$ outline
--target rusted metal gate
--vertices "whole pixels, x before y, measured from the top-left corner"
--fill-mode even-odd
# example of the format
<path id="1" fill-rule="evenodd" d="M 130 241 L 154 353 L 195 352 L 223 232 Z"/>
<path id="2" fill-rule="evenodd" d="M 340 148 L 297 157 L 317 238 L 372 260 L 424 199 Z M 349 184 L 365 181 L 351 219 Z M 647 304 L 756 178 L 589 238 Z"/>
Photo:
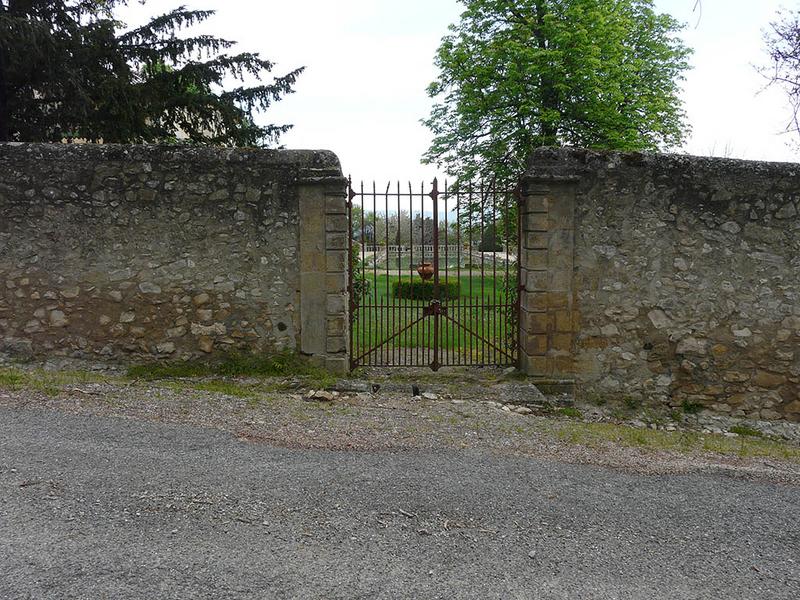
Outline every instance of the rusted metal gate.
<path id="1" fill-rule="evenodd" d="M 381 187 L 349 184 L 350 262 L 349 276 L 351 369 L 363 366 L 405 367 L 488 366 L 516 366 L 518 354 L 519 223 L 517 190 L 500 190 L 488 183 L 465 184 L 449 189 L 434 180 L 430 187 L 394 184 Z"/>

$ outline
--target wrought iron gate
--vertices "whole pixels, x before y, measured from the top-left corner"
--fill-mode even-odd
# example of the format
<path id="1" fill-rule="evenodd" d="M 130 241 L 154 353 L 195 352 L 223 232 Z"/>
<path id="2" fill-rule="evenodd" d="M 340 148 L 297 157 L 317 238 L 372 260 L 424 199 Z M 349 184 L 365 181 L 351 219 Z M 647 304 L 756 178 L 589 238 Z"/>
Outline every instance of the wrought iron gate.
<path id="1" fill-rule="evenodd" d="M 518 354 L 519 219 L 517 190 L 501 190 L 484 183 L 440 189 L 436 179 L 429 188 L 388 184 L 384 189 L 349 183 L 350 261 L 349 275 L 351 368 L 365 366 L 410 367 L 428 366 L 435 371 L 444 366 L 516 366 Z"/>

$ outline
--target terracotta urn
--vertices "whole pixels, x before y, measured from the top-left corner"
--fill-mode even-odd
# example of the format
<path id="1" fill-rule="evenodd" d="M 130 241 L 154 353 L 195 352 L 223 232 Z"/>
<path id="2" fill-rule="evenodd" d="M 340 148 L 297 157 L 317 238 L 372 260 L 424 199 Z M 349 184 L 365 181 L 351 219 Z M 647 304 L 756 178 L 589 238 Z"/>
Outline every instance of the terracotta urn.
<path id="1" fill-rule="evenodd" d="M 423 281 L 428 281 L 433 277 L 434 273 L 434 269 L 432 263 L 428 262 L 423 262 L 417 267 L 417 271 Z"/>

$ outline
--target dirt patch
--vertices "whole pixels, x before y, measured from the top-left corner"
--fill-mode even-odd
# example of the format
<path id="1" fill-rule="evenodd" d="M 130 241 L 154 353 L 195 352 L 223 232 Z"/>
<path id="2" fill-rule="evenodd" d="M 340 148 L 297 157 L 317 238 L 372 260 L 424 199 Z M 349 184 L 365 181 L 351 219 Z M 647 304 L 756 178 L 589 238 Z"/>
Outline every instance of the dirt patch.
<path id="1" fill-rule="evenodd" d="M 463 386 L 459 394 L 458 381 L 442 381 L 436 386 L 421 380 L 420 396 L 412 396 L 412 385 L 405 381 L 382 381 L 376 391 L 373 385 L 354 384 L 325 401 L 310 400 L 302 382 L 284 379 L 192 379 L 151 382 L 83 377 L 75 384 L 62 372 L 56 384 L 33 386 L 21 382 L 0 390 L 0 406 L 45 408 L 66 412 L 209 427 L 228 432 L 247 443 L 263 443 L 282 447 L 327 449 L 337 451 L 401 451 L 440 448 L 476 450 L 595 465 L 652 474 L 710 472 L 800 484 L 800 447 L 771 440 L 682 431 L 652 431 L 619 424 L 585 422 L 569 410 L 545 415 L 504 406 L 494 400 L 491 386 L 483 385 L 483 398 L 474 386 Z"/>

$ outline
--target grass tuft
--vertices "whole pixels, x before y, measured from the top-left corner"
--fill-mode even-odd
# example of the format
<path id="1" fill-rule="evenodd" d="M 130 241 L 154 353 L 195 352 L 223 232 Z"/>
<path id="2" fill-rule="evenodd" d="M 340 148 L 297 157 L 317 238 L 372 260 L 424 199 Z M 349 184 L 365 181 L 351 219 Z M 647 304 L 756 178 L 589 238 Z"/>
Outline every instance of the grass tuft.
<path id="1" fill-rule="evenodd" d="M 15 390 L 20 389 L 24 383 L 25 379 L 22 373 L 13 369 L 4 369 L 0 371 L 0 388 Z"/>
<path id="2" fill-rule="evenodd" d="M 710 452 L 715 454 L 745 457 L 767 457 L 800 463 L 800 448 L 793 445 L 756 437 L 729 438 L 724 436 L 690 431 L 669 432 L 660 430 L 642 429 L 608 423 L 579 423 L 561 422 L 555 431 L 556 437 L 564 442 L 596 448 L 610 444 L 618 444 L 623 446 L 680 452 L 686 454 L 695 454 L 699 452 Z"/>
<path id="3" fill-rule="evenodd" d="M 232 354 L 226 356 L 222 361 L 215 363 L 192 361 L 180 363 L 156 363 L 129 367 L 127 374 L 130 378 L 150 380 L 213 377 L 296 377 L 305 379 L 319 387 L 326 387 L 334 384 L 336 379 L 330 372 L 314 366 L 296 354 L 286 352 L 274 355 L 254 355 Z"/>
<path id="4" fill-rule="evenodd" d="M 571 418 L 577 419 L 581 419 L 583 416 L 582 412 L 578 409 L 573 407 L 565 407 L 561 408 L 557 408 L 554 413 Z"/>
<path id="5" fill-rule="evenodd" d="M 757 437 L 764 437 L 763 432 L 748 426 L 740 424 L 732 426 L 729 430 L 731 433 L 735 433 L 742 436 Z"/>
<path id="6" fill-rule="evenodd" d="M 52 397 L 58 395 L 65 387 L 89 383 L 96 383 L 110 381 L 109 377 L 95 373 L 80 371 L 66 371 L 24 370 L 12 368 L 2 368 L 0 372 L 0 388 L 14 391 L 24 389 L 36 391 Z"/>

